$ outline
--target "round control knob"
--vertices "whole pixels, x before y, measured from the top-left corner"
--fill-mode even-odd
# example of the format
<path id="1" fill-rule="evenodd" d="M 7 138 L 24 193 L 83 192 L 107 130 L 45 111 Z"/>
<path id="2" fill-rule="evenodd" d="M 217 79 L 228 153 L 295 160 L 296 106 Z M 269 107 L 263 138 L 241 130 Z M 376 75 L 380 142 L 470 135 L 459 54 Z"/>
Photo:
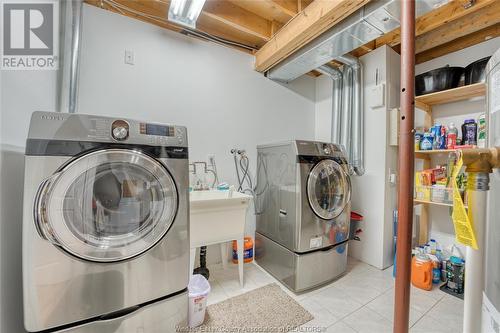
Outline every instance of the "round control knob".
<path id="1" fill-rule="evenodd" d="M 114 139 L 121 141 L 121 140 L 125 140 L 128 136 L 128 130 L 126 127 L 120 126 L 116 126 L 118 127 L 113 128 L 112 134 Z"/>

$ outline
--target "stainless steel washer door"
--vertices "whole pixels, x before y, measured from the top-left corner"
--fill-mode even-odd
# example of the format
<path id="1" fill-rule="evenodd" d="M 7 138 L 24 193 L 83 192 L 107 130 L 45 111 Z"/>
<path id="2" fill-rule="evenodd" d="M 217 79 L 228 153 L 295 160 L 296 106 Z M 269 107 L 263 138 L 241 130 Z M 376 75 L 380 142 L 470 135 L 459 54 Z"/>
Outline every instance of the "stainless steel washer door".
<path id="1" fill-rule="evenodd" d="M 51 177 L 41 184 L 35 202 L 35 222 L 41 236 L 73 255 L 85 260 L 100 262 L 110 262 L 124 260 L 139 255 L 154 246 L 168 231 L 176 215 L 178 204 L 178 196 L 175 184 L 169 172 L 160 162 L 138 151 L 125 149 L 109 149 L 96 151 L 76 158 Z"/>
<path id="2" fill-rule="evenodd" d="M 330 220 L 340 215 L 350 200 L 351 188 L 349 178 L 342 167 L 336 161 L 329 159 L 324 159 L 316 164 L 312 169 L 307 180 L 307 193 L 309 203 L 314 213 L 319 217 L 326 220 Z"/>

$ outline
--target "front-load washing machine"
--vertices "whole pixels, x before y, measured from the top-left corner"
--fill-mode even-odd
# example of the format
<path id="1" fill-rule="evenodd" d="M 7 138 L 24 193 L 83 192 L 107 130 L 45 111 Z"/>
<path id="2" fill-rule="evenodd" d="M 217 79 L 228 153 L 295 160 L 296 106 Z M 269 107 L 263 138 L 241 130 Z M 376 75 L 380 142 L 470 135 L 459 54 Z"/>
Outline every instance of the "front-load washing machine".
<path id="1" fill-rule="evenodd" d="M 295 292 L 300 292 L 325 283 L 338 277 L 346 271 L 351 207 L 351 187 L 348 164 L 341 146 L 328 143 L 295 140 L 288 142 L 258 146 L 256 202 L 260 208 L 256 221 L 256 262 Z"/>
<path id="2" fill-rule="evenodd" d="M 65 113 L 35 112 L 32 116 L 26 145 L 23 230 L 23 287 L 25 328 L 29 331 L 87 333 L 128 332 L 174 332 L 176 327 L 186 324 L 188 306 L 187 288 L 189 275 L 188 155 L 186 127 L 144 122 L 127 119 Z"/>

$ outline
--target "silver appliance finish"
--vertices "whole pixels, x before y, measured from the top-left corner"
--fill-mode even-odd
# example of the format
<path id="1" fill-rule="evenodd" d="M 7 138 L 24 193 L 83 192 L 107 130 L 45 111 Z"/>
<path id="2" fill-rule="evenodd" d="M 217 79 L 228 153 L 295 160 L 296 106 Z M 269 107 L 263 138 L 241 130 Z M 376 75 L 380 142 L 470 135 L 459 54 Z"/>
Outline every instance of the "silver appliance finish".
<path id="1" fill-rule="evenodd" d="M 268 272 L 294 292 L 302 292 L 315 287 L 326 283 L 340 276 L 346 271 L 347 261 L 347 252 L 348 244 L 342 244 L 325 249 L 309 253 L 299 254 L 291 251 L 263 235 L 256 232 L 256 258 L 259 265 L 267 270 Z"/>
<path id="2" fill-rule="evenodd" d="M 256 260 L 259 264 L 294 291 L 301 291 L 332 280 L 344 272 L 346 268 L 347 242 L 349 235 L 350 213 L 350 193 L 351 189 L 346 158 L 341 146 L 327 143 L 308 141 L 293 141 L 278 144 L 258 146 L 257 199 L 262 209 L 262 213 L 257 215 Z M 334 178 L 328 198 L 318 203 L 316 182 L 326 175 L 322 170 L 329 170 L 338 177 Z M 308 269 L 321 264 L 321 269 L 315 268 L 311 275 Z"/>
<path id="3" fill-rule="evenodd" d="M 131 327 L 148 332 L 173 331 L 176 325 L 184 325 L 187 318 L 187 298 L 186 291 L 189 275 L 189 242 L 187 133 L 185 127 L 171 126 L 169 136 L 143 134 L 145 123 L 132 120 L 66 113 L 34 112 L 31 119 L 25 162 L 23 233 L 23 287 L 25 328 L 32 332 L 53 329 L 63 329 L 69 332 L 135 332 Z M 135 170 L 137 177 L 132 183 L 137 184 L 143 175 L 154 177 L 157 171 L 172 182 L 152 181 L 143 195 L 150 193 L 156 202 L 145 201 L 134 204 L 147 212 L 148 224 L 142 224 L 141 228 L 121 230 L 122 226 L 110 217 L 104 227 L 113 231 L 104 238 L 105 231 L 96 229 L 97 221 L 91 226 L 79 213 L 78 197 L 82 198 L 83 208 L 88 198 L 78 193 L 86 193 L 74 174 L 88 175 L 88 168 L 81 168 L 88 162 L 102 161 L 101 168 L 113 167 L 112 171 L 106 175 Z M 118 127 L 126 127 L 128 134 L 125 139 L 115 139 L 111 132 Z M 155 214 L 153 209 L 159 206 L 164 208 L 165 214 Z M 97 200 L 93 197 L 90 206 L 97 211 Z M 119 160 L 120 156 L 130 156 L 131 160 Z M 125 185 L 121 184 L 121 195 L 125 196 Z M 53 181 L 52 185 L 45 188 L 46 181 Z M 43 221 L 51 228 L 36 224 Z M 109 256 L 101 249 L 109 247 Z M 92 159 L 93 154 L 99 155 L 101 159 Z M 89 181 L 88 177 L 83 177 L 82 184 Z M 75 148 L 79 153 L 67 153 Z M 162 192 L 152 192 L 157 186 Z M 132 220 L 133 216 L 125 216 L 125 220 Z M 163 312 L 163 317 L 154 317 Z M 162 172 L 153 168 L 164 168 Z M 156 157 L 151 153 L 161 153 Z"/>

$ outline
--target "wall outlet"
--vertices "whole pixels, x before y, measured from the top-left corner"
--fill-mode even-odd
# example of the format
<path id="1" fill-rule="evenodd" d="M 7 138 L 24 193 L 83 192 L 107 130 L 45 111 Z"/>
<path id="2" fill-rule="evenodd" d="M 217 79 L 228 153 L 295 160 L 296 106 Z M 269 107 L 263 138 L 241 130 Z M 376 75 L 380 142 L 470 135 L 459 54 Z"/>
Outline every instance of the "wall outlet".
<path id="1" fill-rule="evenodd" d="M 134 65 L 134 52 L 130 50 L 125 50 L 125 55 L 124 60 L 125 64 Z"/>

